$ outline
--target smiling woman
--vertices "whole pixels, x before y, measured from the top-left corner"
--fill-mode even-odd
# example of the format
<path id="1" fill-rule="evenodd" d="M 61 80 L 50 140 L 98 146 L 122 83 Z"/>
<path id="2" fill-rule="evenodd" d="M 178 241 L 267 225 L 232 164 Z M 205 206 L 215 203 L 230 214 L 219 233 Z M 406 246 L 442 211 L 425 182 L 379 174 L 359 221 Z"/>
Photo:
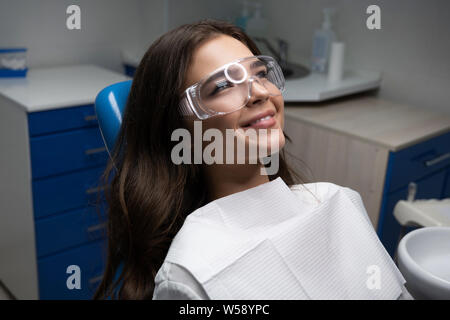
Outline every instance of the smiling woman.
<path id="1" fill-rule="evenodd" d="M 122 125 L 112 157 L 104 174 L 108 204 L 108 260 L 103 280 L 96 293 L 95 298 L 148 299 L 154 295 L 156 273 L 161 269 L 172 240 L 182 227 L 187 216 L 197 209 L 221 197 L 254 187 L 280 177 L 289 185 L 303 181 L 302 177 L 289 169 L 284 159 L 284 151 L 280 150 L 278 170 L 273 174 L 261 176 L 260 171 L 264 166 L 264 162 L 237 164 L 207 164 L 203 163 L 179 164 L 172 162 L 171 154 L 176 142 L 171 140 L 172 134 L 178 129 L 183 128 L 193 133 L 195 121 L 201 120 L 193 114 L 186 116 L 180 108 L 185 90 L 228 63 L 244 58 L 260 55 L 260 51 L 248 36 L 237 27 L 224 21 L 205 20 L 195 23 L 181 26 L 163 35 L 148 49 L 136 71 L 123 119 Z M 282 130 L 284 121 L 282 94 L 271 95 L 264 84 L 264 79 L 256 75 L 255 63 L 249 70 L 247 77 L 240 87 L 245 89 L 241 99 L 240 109 L 223 115 L 218 115 L 202 120 L 202 134 L 211 128 L 224 133 L 226 129 L 237 129 L 251 125 L 257 127 L 265 124 L 280 129 L 274 137 L 283 147 L 285 137 Z M 221 97 L 226 92 L 218 92 Z M 230 69 L 229 76 L 234 76 Z"/>
<path id="2" fill-rule="evenodd" d="M 206 20 L 178 27 L 162 36 L 148 49 L 136 71 L 113 156 L 104 175 L 107 185 L 109 246 L 107 268 L 94 298 L 146 299 L 397 299 L 405 293 L 404 280 L 380 243 L 370 223 L 360 196 L 353 190 L 326 182 L 308 183 L 287 166 L 284 155 L 284 103 L 282 94 L 284 79 L 276 61 L 270 57 L 262 56 L 250 38 L 234 25 L 222 21 Z M 247 147 L 267 148 L 270 155 L 279 157 L 278 169 L 270 173 L 265 159 L 245 156 L 243 162 L 219 163 L 185 163 L 172 161 L 172 152 L 177 143 L 172 140 L 173 133 L 180 128 L 195 136 L 199 121 L 202 136 L 210 130 L 221 133 L 218 137 L 227 137 L 227 131 L 242 132 L 234 137 Z M 223 138 L 223 149 L 234 159 L 239 158 L 239 151 Z M 189 148 L 194 156 L 208 148 L 203 139 Z M 368 276 L 366 271 L 374 266 L 378 273 Z M 254 139 L 245 134 L 253 130 L 258 138 Z M 375 278 L 377 290 L 367 284 Z M 382 274 L 383 282 L 379 285 L 378 274 Z M 267 139 L 258 139 L 267 134 Z"/>

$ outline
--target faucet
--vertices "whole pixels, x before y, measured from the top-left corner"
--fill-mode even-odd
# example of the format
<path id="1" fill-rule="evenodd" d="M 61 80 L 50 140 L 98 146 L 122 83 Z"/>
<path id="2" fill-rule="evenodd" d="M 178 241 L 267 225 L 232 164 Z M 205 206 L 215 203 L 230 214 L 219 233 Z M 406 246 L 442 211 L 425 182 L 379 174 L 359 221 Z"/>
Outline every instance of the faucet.
<path id="1" fill-rule="evenodd" d="M 266 38 L 258 37 L 254 37 L 254 40 L 264 43 L 265 45 L 268 49 L 275 57 L 275 58 L 283 69 L 287 69 L 288 63 L 288 43 L 287 41 L 280 38 L 277 38 L 277 39 L 279 50 L 277 51 Z"/>

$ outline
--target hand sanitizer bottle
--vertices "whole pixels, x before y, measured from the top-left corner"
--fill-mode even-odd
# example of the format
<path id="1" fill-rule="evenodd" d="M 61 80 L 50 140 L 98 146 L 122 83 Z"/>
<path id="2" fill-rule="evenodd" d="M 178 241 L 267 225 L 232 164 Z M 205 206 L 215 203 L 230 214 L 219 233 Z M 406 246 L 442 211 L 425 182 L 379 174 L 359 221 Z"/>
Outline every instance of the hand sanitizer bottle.
<path id="1" fill-rule="evenodd" d="M 246 29 L 247 34 L 251 37 L 266 37 L 267 35 L 267 23 L 266 19 L 263 18 L 261 13 L 262 9 L 262 4 L 260 3 L 254 3 L 255 12 L 247 22 L 247 31 Z"/>
<path id="2" fill-rule="evenodd" d="M 322 24 L 322 28 L 317 30 L 314 35 L 313 45 L 312 52 L 312 56 L 311 71 L 325 73 L 327 69 L 331 44 L 336 38 L 335 34 L 331 28 L 331 16 L 333 12 L 334 14 L 334 9 L 330 8 L 324 8 L 323 12 L 324 14 L 324 20 Z"/>

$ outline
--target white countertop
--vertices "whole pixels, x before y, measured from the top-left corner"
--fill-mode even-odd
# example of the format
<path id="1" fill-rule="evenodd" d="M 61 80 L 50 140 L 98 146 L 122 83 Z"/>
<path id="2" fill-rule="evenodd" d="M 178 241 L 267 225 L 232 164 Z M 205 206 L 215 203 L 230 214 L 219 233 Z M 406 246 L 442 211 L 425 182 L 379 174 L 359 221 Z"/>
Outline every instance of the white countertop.
<path id="1" fill-rule="evenodd" d="M 102 89 L 111 84 L 132 79 L 125 75 L 94 65 L 74 65 L 72 66 L 63 66 L 43 68 L 30 68 L 26 78 L 0 78 L 0 94 L 22 106 L 28 112 L 33 112 L 94 103 L 96 96 Z"/>
<path id="2" fill-rule="evenodd" d="M 285 117 L 311 124 L 376 144 L 392 151 L 396 151 L 438 135 L 450 131 L 450 116 L 439 112 L 431 111 L 424 106 L 412 106 L 383 99 L 366 94 L 358 96 L 345 97 L 328 102 L 322 102 L 317 104 L 307 103 L 285 105 Z"/>
<path id="3" fill-rule="evenodd" d="M 381 83 L 381 73 L 379 72 L 366 70 L 346 70 L 343 76 L 343 79 L 334 83 L 329 83 L 327 74 L 317 73 L 312 72 L 306 77 L 295 79 L 286 79 L 285 90 L 283 94 L 284 100 L 287 102 L 307 102 L 322 101 L 372 89 L 379 87 Z"/>

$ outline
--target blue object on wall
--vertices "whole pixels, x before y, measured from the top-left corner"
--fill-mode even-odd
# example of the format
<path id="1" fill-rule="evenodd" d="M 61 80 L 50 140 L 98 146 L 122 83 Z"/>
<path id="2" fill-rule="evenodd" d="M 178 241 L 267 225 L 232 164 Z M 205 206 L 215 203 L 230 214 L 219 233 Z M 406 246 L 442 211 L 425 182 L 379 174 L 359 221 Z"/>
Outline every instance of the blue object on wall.
<path id="1" fill-rule="evenodd" d="M 126 75 L 130 77 L 133 77 L 136 70 L 136 66 L 135 68 L 134 66 L 127 64 L 122 65 L 124 66 L 124 70 Z"/>
<path id="2" fill-rule="evenodd" d="M 122 121 L 122 117 L 126 104 L 130 89 L 131 89 L 132 80 L 120 82 L 109 86 L 103 89 L 97 96 L 95 102 L 95 108 L 101 133 L 109 154 L 112 151 L 119 132 Z"/>
<path id="3" fill-rule="evenodd" d="M 0 48 L 0 78 L 21 77 L 26 77 L 28 69 L 26 66 L 26 58 L 27 48 Z M 24 63 L 22 67 L 18 66 L 12 67 L 7 65 L 2 62 L 4 61 L 13 61 L 17 62 L 20 61 Z"/>

